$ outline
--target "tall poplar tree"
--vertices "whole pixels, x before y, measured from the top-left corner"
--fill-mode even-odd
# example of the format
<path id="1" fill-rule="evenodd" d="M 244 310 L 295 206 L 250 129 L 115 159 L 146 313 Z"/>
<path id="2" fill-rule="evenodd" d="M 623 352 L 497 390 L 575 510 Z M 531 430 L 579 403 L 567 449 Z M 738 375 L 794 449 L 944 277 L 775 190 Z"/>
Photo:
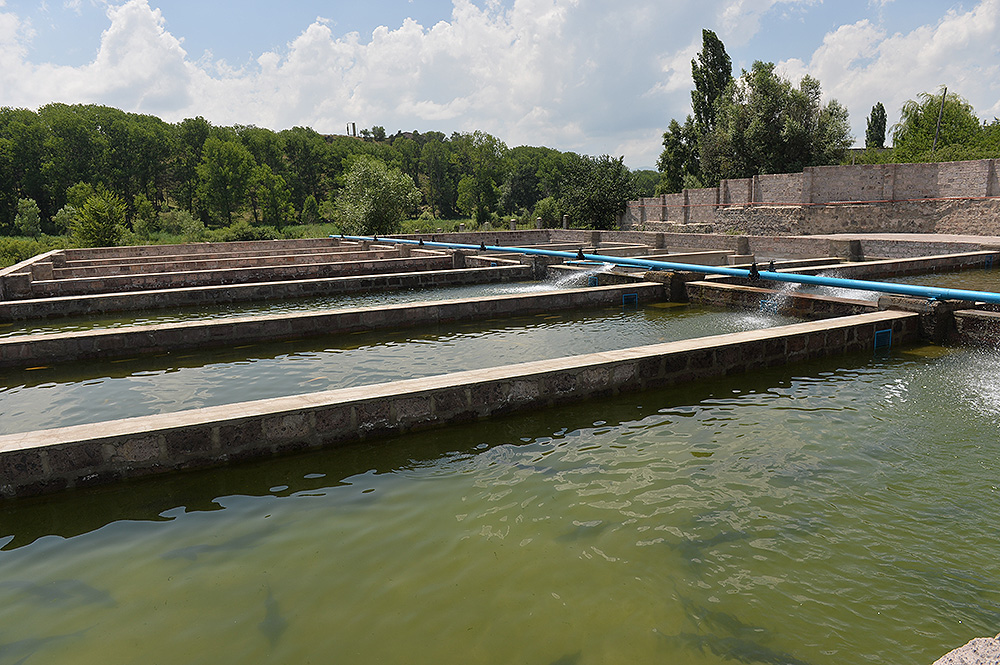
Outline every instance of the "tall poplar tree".
<path id="1" fill-rule="evenodd" d="M 887 121 L 885 109 L 882 103 L 878 102 L 873 108 L 867 120 L 866 139 L 866 148 L 874 148 L 881 149 L 885 147 L 886 129 L 886 123 Z"/>
<path id="2" fill-rule="evenodd" d="M 694 120 L 700 134 L 704 135 L 715 128 L 716 104 L 732 78 L 732 63 L 722 42 L 712 30 L 703 29 L 703 46 L 696 59 L 692 59 L 692 77 L 696 88 L 691 93 Z"/>
<path id="3" fill-rule="evenodd" d="M 715 129 L 718 105 L 732 79 L 732 63 L 722 42 L 712 30 L 702 29 L 703 43 L 702 49 L 692 61 L 692 76 L 695 88 L 691 93 L 693 115 L 688 116 L 683 124 L 673 119 L 663 137 L 663 150 L 658 162 L 661 178 L 656 190 L 658 194 L 676 192 L 686 187 L 701 187 L 704 179 L 700 166 L 700 156 L 704 138 Z"/>

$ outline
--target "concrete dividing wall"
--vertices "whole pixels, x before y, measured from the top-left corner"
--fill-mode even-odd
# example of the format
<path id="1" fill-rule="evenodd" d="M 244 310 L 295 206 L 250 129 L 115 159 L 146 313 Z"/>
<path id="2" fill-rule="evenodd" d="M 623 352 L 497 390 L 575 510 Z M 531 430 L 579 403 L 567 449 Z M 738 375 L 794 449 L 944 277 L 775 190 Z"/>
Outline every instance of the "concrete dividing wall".
<path id="1" fill-rule="evenodd" d="M 122 292 L 183 287 L 253 283 L 370 274 L 398 273 L 425 270 L 442 270 L 453 266 L 453 259 L 449 254 L 433 257 L 394 258 L 283 266 L 261 266 L 250 268 L 229 268 L 129 275 L 103 275 L 96 277 L 39 280 L 31 281 L 28 292 L 8 294 L 8 299 L 27 298 L 47 298 L 89 294 L 97 292 Z"/>
<path id="2" fill-rule="evenodd" d="M 874 302 L 794 293 L 790 294 L 779 292 L 773 289 L 706 281 L 694 281 L 686 283 L 686 291 L 689 302 L 699 304 L 753 312 L 763 312 L 812 320 L 854 315 L 877 311 L 879 306 Z"/>
<path id="3" fill-rule="evenodd" d="M 891 329 L 893 344 L 905 344 L 917 339 L 917 314 L 880 312 L 852 317 L 714 337 L 465 372 L 441 376 L 56 429 L 0 436 L 0 497 L 35 495 L 182 469 L 195 468 L 383 437 L 403 432 L 576 401 L 657 388 L 810 359 L 872 350 L 877 332 Z"/>
<path id="4" fill-rule="evenodd" d="M 206 348 L 376 330 L 396 330 L 410 327 L 534 314 L 548 312 L 622 305 L 626 296 L 634 296 L 637 303 L 661 301 L 665 298 L 662 284 L 636 283 L 627 285 L 562 290 L 546 293 L 513 295 L 392 305 L 373 307 L 176 323 L 62 333 L 0 338 L 0 367 L 25 367 L 42 364 L 46 365 L 83 359 L 118 358 L 180 350 Z"/>
<path id="5" fill-rule="evenodd" d="M 1000 312 L 977 310 L 960 310 L 954 312 L 955 329 L 953 342 L 965 345 L 989 348 L 997 348 L 1000 343 Z"/>
<path id="6" fill-rule="evenodd" d="M 34 299 L 0 302 L 0 322 L 85 315 L 112 312 L 138 311 L 191 306 L 213 306 L 230 303 L 327 296 L 363 292 L 426 288 L 459 285 L 531 280 L 533 276 L 531 265 L 499 265 L 495 267 L 485 267 L 316 279 L 233 285 L 195 287 L 126 293 L 116 293 L 43 299 Z"/>

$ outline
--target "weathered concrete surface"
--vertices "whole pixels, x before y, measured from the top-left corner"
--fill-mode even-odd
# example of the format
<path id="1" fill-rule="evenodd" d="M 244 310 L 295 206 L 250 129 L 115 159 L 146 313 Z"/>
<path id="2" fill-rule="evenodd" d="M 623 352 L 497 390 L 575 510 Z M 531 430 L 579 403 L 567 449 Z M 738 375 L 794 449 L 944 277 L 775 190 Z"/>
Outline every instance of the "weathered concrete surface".
<path id="1" fill-rule="evenodd" d="M 0 497 L 27 496 L 189 468 L 193 468 L 387 436 L 393 434 L 564 403 L 663 387 L 811 359 L 855 352 L 871 352 L 876 332 L 891 329 L 894 343 L 903 344 L 917 340 L 917 314 L 878 311 L 853 317 L 613 351 L 381 384 L 47 430 L 0 436 Z"/>
<path id="2" fill-rule="evenodd" d="M 1000 312 L 993 311 L 964 309 L 953 312 L 955 325 L 954 340 L 961 344 L 973 346 L 981 346 L 989 348 L 995 348 L 1000 347 Z"/>
<path id="3" fill-rule="evenodd" d="M 6 295 L 7 299 L 54 297 L 196 286 L 226 285 L 287 280 L 297 280 L 356 275 L 378 274 L 447 269 L 453 266 L 451 255 L 428 256 L 288 265 L 194 270 L 183 272 L 169 272 L 70 278 L 29 280 L 26 289 L 12 288 Z"/>
<path id="4" fill-rule="evenodd" d="M 639 283 L 537 293 L 399 304 L 370 307 L 243 317 L 206 321 L 198 321 L 0 338 L 0 367 L 25 367 L 42 364 L 46 365 L 83 359 L 119 358 L 184 349 L 215 347 L 364 331 L 396 329 L 453 322 L 535 314 L 544 312 L 621 305 L 626 295 L 634 295 L 637 302 L 656 302 L 664 299 L 663 286 L 655 283 Z"/>
<path id="5" fill-rule="evenodd" d="M 874 302 L 852 299 L 796 293 L 786 293 L 767 288 L 706 281 L 690 281 L 685 284 L 688 302 L 735 309 L 764 312 L 807 319 L 816 319 L 853 315 L 878 310 L 877 306 Z"/>
<path id="6" fill-rule="evenodd" d="M 1000 634 L 992 638 L 977 638 L 950 652 L 933 663 L 933 665 L 1000 665 Z"/>
<path id="7" fill-rule="evenodd" d="M 0 302 L 0 322 L 115 312 L 150 310 L 179 307 L 324 296 L 353 293 L 528 280 L 532 279 L 532 268 L 527 265 L 503 265 L 493 267 L 468 268 L 298 280 L 137 291 L 126 293 L 105 293 L 88 295 Z"/>

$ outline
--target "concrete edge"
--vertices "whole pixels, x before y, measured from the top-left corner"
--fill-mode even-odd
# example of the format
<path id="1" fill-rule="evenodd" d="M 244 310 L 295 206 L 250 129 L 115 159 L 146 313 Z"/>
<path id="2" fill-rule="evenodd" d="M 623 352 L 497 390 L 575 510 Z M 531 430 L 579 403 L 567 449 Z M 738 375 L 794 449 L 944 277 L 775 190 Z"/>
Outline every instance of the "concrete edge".
<path id="1" fill-rule="evenodd" d="M 652 389 L 805 360 L 873 349 L 876 334 L 891 329 L 893 344 L 906 344 L 919 338 L 917 313 L 878 312 L 761 330 L 393 382 L 112 421 L 0 436 L 0 497 L 11 498 L 49 493 L 184 469 L 204 467 L 383 437 L 410 431 L 594 398 Z"/>
<path id="2" fill-rule="evenodd" d="M 399 329 L 456 321 L 473 321 L 505 316 L 518 316 L 571 309 L 601 307 L 623 303 L 628 296 L 635 295 L 635 304 L 663 300 L 663 285 L 656 283 L 634 283 L 534 293 L 394 304 L 369 307 L 227 318 L 209 321 L 192 321 L 0 338 L 0 368 L 22 367 L 38 364 L 48 365 L 85 359 L 117 358 L 195 348 L 204 348 L 312 337 L 332 334 L 387 329 Z"/>

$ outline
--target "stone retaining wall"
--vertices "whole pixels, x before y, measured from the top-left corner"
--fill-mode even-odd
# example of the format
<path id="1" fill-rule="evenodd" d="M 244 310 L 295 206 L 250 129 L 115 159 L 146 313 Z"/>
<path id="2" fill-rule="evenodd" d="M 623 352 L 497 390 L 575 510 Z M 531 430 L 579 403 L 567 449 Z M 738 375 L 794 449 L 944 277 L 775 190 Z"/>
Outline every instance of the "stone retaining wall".
<path id="1" fill-rule="evenodd" d="M 891 330 L 894 345 L 917 340 L 917 314 L 880 312 L 832 320 L 600 353 L 382 384 L 56 429 L 0 436 L 0 497 L 36 495 L 182 469 L 194 468 L 388 436 L 403 432 L 593 398 L 662 387 L 810 359 L 872 350 L 877 331 Z"/>
<path id="2" fill-rule="evenodd" d="M 671 224 L 685 224 L 691 221 L 711 223 L 713 232 L 752 235 L 794 235 L 854 232 L 904 232 L 1000 235 L 1000 180 L 997 159 L 960 162 L 806 167 L 802 173 L 761 175 L 746 179 L 724 180 L 716 188 L 694 189 L 630 202 L 621 222 L 622 229 L 667 230 Z"/>

